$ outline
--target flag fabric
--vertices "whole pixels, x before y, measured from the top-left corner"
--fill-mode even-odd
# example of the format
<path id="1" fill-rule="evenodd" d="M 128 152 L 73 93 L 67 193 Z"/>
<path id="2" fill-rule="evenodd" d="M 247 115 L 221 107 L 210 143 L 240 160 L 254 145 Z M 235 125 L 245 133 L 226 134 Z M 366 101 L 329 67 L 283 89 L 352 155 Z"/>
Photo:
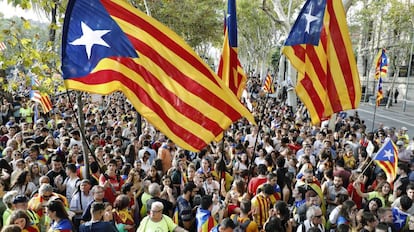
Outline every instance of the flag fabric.
<path id="1" fill-rule="evenodd" d="M 374 159 L 375 163 L 384 171 L 387 177 L 387 181 L 391 183 L 392 182 L 393 182 L 397 174 L 398 162 L 398 149 L 391 139 L 388 139 L 377 153 Z"/>
<path id="2" fill-rule="evenodd" d="M 376 66 L 375 73 L 375 79 L 377 80 L 382 77 L 386 77 L 387 76 L 388 66 L 388 58 L 386 54 L 386 50 L 385 49 L 381 49 L 378 53 L 375 59 L 375 68 Z"/>
<path id="3" fill-rule="evenodd" d="M 253 117 L 232 92 L 224 83 L 179 36 L 156 20 L 146 15 L 123 0 L 71 0 L 68 5 L 64 22 L 62 44 L 62 72 L 66 88 L 102 94 L 107 94 L 117 91 L 122 91 L 140 114 L 164 134 L 170 138 L 181 148 L 192 151 L 198 151 L 205 147 L 233 122 L 244 116 L 250 121 L 254 122 Z"/>
<path id="4" fill-rule="evenodd" d="M 199 208 L 197 209 L 196 218 L 197 232 L 208 232 L 212 230 L 217 224 L 216 220 L 214 218 L 209 210 L 205 210 L 201 208 Z"/>
<path id="5" fill-rule="evenodd" d="M 35 87 L 39 87 L 40 86 L 40 82 L 38 78 L 37 77 L 33 75 L 31 78 L 31 84 L 32 88 Z"/>
<path id="6" fill-rule="evenodd" d="M 224 80 L 227 85 L 233 92 L 239 98 L 240 98 L 244 89 L 245 89 L 247 78 L 241 66 L 238 56 L 237 17 L 236 8 L 236 0 L 228 0 L 228 4 L 227 13 L 225 20 L 224 41 L 223 48 L 218 70 L 218 75 Z"/>
<path id="7" fill-rule="evenodd" d="M 383 90 L 382 86 L 383 82 L 382 77 L 380 76 L 378 81 L 377 92 L 376 102 L 376 106 L 379 106 L 381 101 L 383 98 Z"/>
<path id="8" fill-rule="evenodd" d="M 48 94 L 44 93 L 42 93 L 38 90 L 31 90 L 30 93 L 30 99 L 34 101 L 35 102 L 39 103 L 42 107 L 44 113 L 48 113 L 52 108 L 52 103 L 50 98 Z"/>
<path id="9" fill-rule="evenodd" d="M 0 42 L 0 51 L 6 50 L 7 48 L 6 44 L 4 42 Z"/>
<path id="10" fill-rule="evenodd" d="M 307 0 L 302 9 L 285 43 L 283 52 L 289 59 L 298 72 L 298 78 L 296 86 L 296 91 L 297 95 L 305 105 L 310 115 L 313 124 L 319 124 L 322 118 L 329 118 L 333 113 L 358 108 L 361 97 L 361 86 L 348 29 L 345 16 L 345 12 L 341 1 L 335 0 Z"/>
<path id="11" fill-rule="evenodd" d="M 265 92 L 270 93 L 274 93 L 274 87 L 272 78 L 270 74 L 267 74 L 263 88 Z"/>
<path id="12" fill-rule="evenodd" d="M 406 227 L 407 224 L 408 226 L 408 221 L 410 216 L 409 214 L 404 212 L 400 210 L 396 207 L 394 207 L 392 208 L 393 222 L 394 226 L 397 232 L 398 231 L 402 231 L 402 229 Z"/>

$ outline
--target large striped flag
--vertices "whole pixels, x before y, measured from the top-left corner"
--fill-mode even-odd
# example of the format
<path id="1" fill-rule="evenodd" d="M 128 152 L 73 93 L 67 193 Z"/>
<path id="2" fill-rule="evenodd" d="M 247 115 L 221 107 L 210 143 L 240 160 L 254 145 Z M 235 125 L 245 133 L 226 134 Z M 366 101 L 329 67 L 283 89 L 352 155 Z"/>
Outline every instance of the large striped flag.
<path id="1" fill-rule="evenodd" d="M 398 162 L 398 149 L 391 139 L 388 139 L 377 153 L 374 159 L 375 163 L 384 171 L 387 177 L 387 181 L 391 183 L 392 182 L 393 182 L 397 174 Z"/>
<path id="2" fill-rule="evenodd" d="M 218 70 L 218 74 L 225 82 L 230 89 L 240 98 L 245 87 L 247 79 L 245 74 L 241 66 L 240 62 L 238 58 L 238 49 L 237 26 L 236 0 L 228 0 L 228 5 L 227 14 L 225 20 L 224 40 L 223 49 L 220 61 Z"/>
<path id="3" fill-rule="evenodd" d="M 179 36 L 159 22 L 133 7 L 124 0 L 71 0 L 68 5 L 63 29 L 62 50 L 62 69 L 64 81 L 67 88 L 102 94 L 107 94 L 119 90 L 123 92 L 142 116 L 182 148 L 193 151 L 198 151 L 205 147 L 233 122 L 244 116 L 250 121 L 254 121 L 252 116 L 239 100 L 225 84 Z"/>
<path id="4" fill-rule="evenodd" d="M 265 92 L 269 93 L 273 93 L 275 92 L 274 89 L 273 80 L 270 74 L 267 74 L 264 84 L 263 88 Z"/>
<path id="5" fill-rule="evenodd" d="M 48 94 L 44 93 L 42 93 L 38 90 L 31 90 L 30 93 L 30 99 L 34 101 L 35 102 L 39 103 L 42 107 L 44 113 L 48 113 L 52 108 L 52 103 L 50 98 Z"/>
<path id="6" fill-rule="evenodd" d="M 282 52 L 288 57 L 291 63 L 298 70 L 298 79 L 296 87 L 296 92 L 298 96 L 308 109 L 313 124 L 319 123 L 322 118 L 326 118 L 337 112 L 358 108 L 361 96 L 361 86 L 358 72 L 353 52 L 342 1 L 338 0 L 307 0 L 302 9 L 286 41 Z"/>
<path id="7" fill-rule="evenodd" d="M 375 59 L 375 79 L 377 79 L 377 80 L 381 77 L 385 77 L 387 76 L 388 66 L 388 58 L 386 54 L 386 50 L 384 49 L 380 49 Z"/>
<path id="8" fill-rule="evenodd" d="M 0 42 L 0 51 L 6 50 L 7 48 L 6 44 L 4 43 L 6 42 Z"/>

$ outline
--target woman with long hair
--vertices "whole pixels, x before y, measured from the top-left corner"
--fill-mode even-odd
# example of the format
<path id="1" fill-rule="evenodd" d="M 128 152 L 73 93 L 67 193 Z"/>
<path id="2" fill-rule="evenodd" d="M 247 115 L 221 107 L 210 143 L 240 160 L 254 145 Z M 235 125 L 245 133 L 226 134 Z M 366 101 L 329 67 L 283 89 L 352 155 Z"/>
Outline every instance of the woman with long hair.
<path id="1" fill-rule="evenodd" d="M 36 162 L 30 164 L 28 170 L 31 181 L 35 184 L 36 187 L 39 187 L 40 185 L 39 181 L 41 176 L 42 176 L 40 168 L 38 163 Z"/>
<path id="2" fill-rule="evenodd" d="M 18 175 L 16 181 L 11 186 L 11 190 L 15 190 L 19 192 L 17 193 L 20 195 L 25 195 L 28 197 L 30 197 L 33 192 L 37 189 L 36 185 L 32 182 L 29 180 L 31 180 L 30 177 L 29 172 L 25 170 Z"/>
<path id="3" fill-rule="evenodd" d="M 240 212 L 240 208 L 239 208 L 241 200 L 245 196 L 246 192 L 246 183 L 243 179 L 239 178 L 234 181 L 231 188 L 227 193 L 225 190 L 225 188 L 221 187 L 221 194 L 226 197 L 225 198 L 225 202 L 228 206 L 228 215 L 231 215 L 235 213 L 239 213 Z"/>
<path id="4" fill-rule="evenodd" d="M 151 181 L 151 183 L 156 183 L 160 184 L 161 182 L 161 178 L 158 172 L 157 171 L 156 166 L 154 165 L 152 165 L 148 171 L 147 175 L 144 180 L 144 181 L 147 180 Z"/>
<path id="5" fill-rule="evenodd" d="M 345 224 L 350 225 L 351 228 L 356 228 L 357 224 L 356 217 L 358 210 L 356 204 L 351 200 L 346 200 L 342 205 L 341 209 L 340 209 L 336 224 L 338 226 L 342 224 Z"/>
<path id="6" fill-rule="evenodd" d="M 376 216 L 378 216 L 378 212 L 377 214 L 378 209 L 382 207 L 382 203 L 380 199 L 378 198 L 371 198 L 373 199 L 369 200 L 364 209 L 364 212 L 369 212 Z"/>
<path id="7" fill-rule="evenodd" d="M 13 139 L 17 142 L 18 146 L 18 150 L 21 151 L 26 148 L 26 145 L 23 139 L 23 135 L 22 132 L 20 132 L 16 133 L 13 137 Z"/>
<path id="8" fill-rule="evenodd" d="M 237 155 L 235 156 L 235 160 L 236 160 L 233 166 L 233 174 L 237 177 L 239 177 L 241 172 L 245 170 L 248 170 L 249 166 L 249 159 L 247 154 L 245 153 L 241 153 L 243 154 Z"/>
<path id="9" fill-rule="evenodd" d="M 390 202 L 390 198 L 392 198 L 392 194 L 391 187 L 390 183 L 386 182 L 387 181 L 382 182 L 377 186 L 376 190 L 368 193 L 363 193 L 360 188 L 361 184 L 361 180 L 358 180 L 354 182 L 354 187 L 358 195 L 369 200 L 373 199 L 374 198 L 378 198 L 381 200 L 383 208 L 384 207 L 390 207 L 392 202 Z"/>
<path id="10" fill-rule="evenodd" d="M 54 136 L 48 135 L 43 141 L 46 145 L 46 150 L 56 150 L 58 146 L 58 143 L 57 145 L 56 140 L 52 137 Z"/>
<path id="11" fill-rule="evenodd" d="M 48 231 L 49 232 L 69 232 L 73 230 L 73 227 L 66 210 L 64 205 L 61 200 L 57 199 L 56 199 L 49 201 L 46 207 L 46 212 L 49 217 L 52 221 L 52 222 Z"/>
<path id="12" fill-rule="evenodd" d="M 130 183 L 134 186 L 131 187 L 135 190 L 134 194 L 140 190 L 142 186 L 142 181 L 141 177 L 137 171 L 134 170 L 136 169 L 131 169 L 125 182 L 125 184 Z"/>
<path id="13" fill-rule="evenodd" d="M 39 232 L 39 230 L 37 226 L 36 225 L 32 225 L 29 217 L 25 211 L 23 210 L 16 210 L 10 215 L 9 224 L 10 225 L 16 225 L 20 227 L 22 232 Z"/>
<path id="14" fill-rule="evenodd" d="M 167 175 L 162 176 L 161 190 L 160 198 L 167 200 L 170 200 L 169 196 L 169 192 L 175 198 L 173 204 L 177 198 L 179 194 L 176 187 L 173 185 L 172 181 L 171 176 Z"/>

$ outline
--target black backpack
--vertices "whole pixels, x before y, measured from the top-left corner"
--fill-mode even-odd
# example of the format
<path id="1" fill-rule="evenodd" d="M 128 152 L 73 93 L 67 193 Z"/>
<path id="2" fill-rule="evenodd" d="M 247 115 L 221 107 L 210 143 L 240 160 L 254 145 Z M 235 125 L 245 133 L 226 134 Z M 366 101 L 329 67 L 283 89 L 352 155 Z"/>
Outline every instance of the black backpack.
<path id="1" fill-rule="evenodd" d="M 245 232 L 247 228 L 251 221 L 249 220 L 251 219 L 248 219 L 242 223 L 241 224 L 238 220 L 238 216 L 236 215 L 233 219 L 233 221 L 236 226 L 233 230 L 235 232 Z"/>

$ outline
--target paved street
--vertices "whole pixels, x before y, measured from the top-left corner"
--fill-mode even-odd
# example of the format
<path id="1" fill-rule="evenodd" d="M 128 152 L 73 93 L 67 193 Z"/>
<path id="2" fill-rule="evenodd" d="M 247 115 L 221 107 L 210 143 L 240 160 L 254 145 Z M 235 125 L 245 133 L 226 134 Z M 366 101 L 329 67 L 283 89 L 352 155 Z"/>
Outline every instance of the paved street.
<path id="1" fill-rule="evenodd" d="M 386 126 L 391 127 L 400 128 L 404 126 L 407 127 L 410 137 L 414 136 L 414 103 L 407 104 L 405 113 L 403 109 L 402 101 L 388 108 L 381 106 L 377 107 L 375 115 L 375 119 L 374 128 L 378 127 L 379 123 L 382 123 Z M 361 103 L 358 112 L 361 119 L 365 120 L 365 124 L 367 127 L 367 131 L 372 131 L 372 127 L 374 119 L 374 114 L 375 110 L 374 105 L 367 103 Z M 349 116 L 354 114 L 353 110 L 348 112 Z"/>

